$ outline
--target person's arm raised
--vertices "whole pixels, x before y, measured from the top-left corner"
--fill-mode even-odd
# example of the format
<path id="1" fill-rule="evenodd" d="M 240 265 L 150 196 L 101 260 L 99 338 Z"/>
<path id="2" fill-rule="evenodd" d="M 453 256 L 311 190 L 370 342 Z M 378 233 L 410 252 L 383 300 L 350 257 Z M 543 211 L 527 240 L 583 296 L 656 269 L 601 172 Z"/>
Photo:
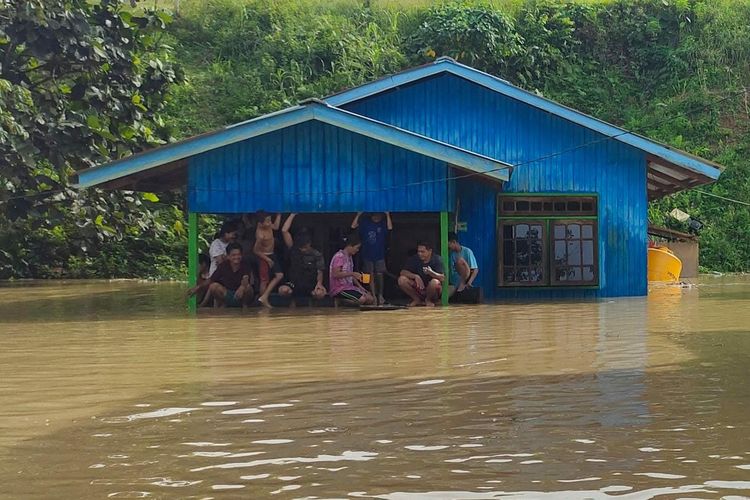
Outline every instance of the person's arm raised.
<path id="1" fill-rule="evenodd" d="M 359 220 L 363 213 L 363 212 L 359 211 L 361 212 L 357 212 L 351 224 L 351 229 L 355 229 L 358 228 L 359 224 Z"/>
<path id="2" fill-rule="evenodd" d="M 295 218 L 297 214 L 292 212 L 286 219 L 282 228 L 282 234 L 285 244 L 289 248 L 293 248 L 293 238 L 290 232 L 290 229 Z"/>
<path id="3" fill-rule="evenodd" d="M 274 219 L 273 226 L 272 224 L 272 229 L 275 231 L 279 230 L 281 223 L 281 213 L 277 213 Z"/>
<path id="4" fill-rule="evenodd" d="M 393 229 L 392 219 L 391 216 L 390 212 L 385 212 L 387 225 L 387 230 L 390 231 Z"/>

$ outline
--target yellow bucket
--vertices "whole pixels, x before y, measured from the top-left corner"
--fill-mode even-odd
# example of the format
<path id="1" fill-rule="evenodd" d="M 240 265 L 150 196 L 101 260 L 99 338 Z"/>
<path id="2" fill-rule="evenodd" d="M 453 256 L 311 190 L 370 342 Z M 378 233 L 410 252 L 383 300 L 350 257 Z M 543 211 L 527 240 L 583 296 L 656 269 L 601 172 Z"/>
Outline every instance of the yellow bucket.
<path id="1" fill-rule="evenodd" d="M 675 282 L 679 281 L 682 268 L 682 262 L 671 250 L 665 247 L 650 247 L 648 250 L 648 281 L 669 282 Z"/>

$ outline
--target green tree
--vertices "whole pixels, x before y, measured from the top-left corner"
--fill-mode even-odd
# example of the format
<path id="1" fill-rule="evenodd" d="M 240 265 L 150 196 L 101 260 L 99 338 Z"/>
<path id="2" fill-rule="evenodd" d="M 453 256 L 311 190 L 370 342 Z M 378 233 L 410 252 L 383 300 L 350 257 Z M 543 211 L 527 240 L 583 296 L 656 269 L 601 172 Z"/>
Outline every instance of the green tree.
<path id="1" fill-rule="evenodd" d="M 94 258 L 102 243 L 113 239 L 119 241 L 136 231 L 141 235 L 160 233 L 164 224 L 157 224 L 159 206 L 148 195 L 145 201 L 139 196 L 92 191 L 81 193 L 69 187 L 75 171 L 148 147 L 164 143 L 171 135 L 159 116 L 170 85 L 181 80 L 169 60 L 168 47 L 161 41 L 170 16 L 164 12 L 132 9 L 123 0 L 6 0 L 0 3 L 0 187 L 0 276 L 25 276 L 39 274 L 39 265 L 50 267 L 64 266 L 68 260 Z"/>

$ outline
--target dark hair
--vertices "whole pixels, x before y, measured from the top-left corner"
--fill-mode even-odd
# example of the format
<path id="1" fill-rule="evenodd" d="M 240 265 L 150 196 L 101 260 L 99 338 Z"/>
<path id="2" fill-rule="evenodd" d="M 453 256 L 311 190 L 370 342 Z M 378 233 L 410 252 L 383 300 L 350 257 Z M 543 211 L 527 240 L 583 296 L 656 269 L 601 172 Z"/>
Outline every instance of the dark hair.
<path id="1" fill-rule="evenodd" d="M 298 247 L 303 247 L 312 243 L 312 239 L 308 231 L 301 231 L 295 236 L 294 241 Z"/>
<path id="2" fill-rule="evenodd" d="M 358 232 L 353 232 L 347 236 L 344 240 L 345 247 L 346 246 L 348 246 L 353 247 L 361 244 L 361 241 Z"/>
<path id="3" fill-rule="evenodd" d="M 426 241 L 418 241 L 416 247 L 423 246 L 427 249 L 429 250 L 433 250 L 433 248 L 432 244 Z"/>
<path id="4" fill-rule="evenodd" d="M 272 215 L 264 210 L 258 210 L 255 215 L 256 219 L 256 223 L 260 223 L 264 221 L 267 217 L 271 217 Z"/>
<path id="5" fill-rule="evenodd" d="M 199 265 L 201 264 L 205 264 L 206 266 L 210 266 L 210 257 L 206 254 L 201 252 L 198 256 L 198 261 Z"/>
<path id="6" fill-rule="evenodd" d="M 223 223 L 219 231 L 219 239 L 226 234 L 229 233 L 238 231 L 238 225 L 236 221 L 232 220 L 228 220 Z"/>
<path id="7" fill-rule="evenodd" d="M 459 241 L 458 238 L 457 233 L 455 232 L 449 232 L 448 235 L 448 241 Z"/>
<path id="8" fill-rule="evenodd" d="M 239 250 L 241 254 L 242 252 L 242 246 L 241 244 L 236 242 L 231 242 L 233 243 L 228 244 L 226 248 L 226 254 L 228 255 L 234 250 Z"/>

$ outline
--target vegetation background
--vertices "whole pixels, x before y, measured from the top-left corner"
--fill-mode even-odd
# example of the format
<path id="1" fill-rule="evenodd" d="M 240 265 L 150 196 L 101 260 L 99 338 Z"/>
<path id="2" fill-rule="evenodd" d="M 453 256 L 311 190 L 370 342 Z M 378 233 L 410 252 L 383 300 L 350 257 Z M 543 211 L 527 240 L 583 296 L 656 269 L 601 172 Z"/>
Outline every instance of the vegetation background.
<path id="1" fill-rule="evenodd" d="M 287 107 L 309 97 L 319 97 L 446 55 L 602 119 L 725 165 L 720 182 L 650 204 L 651 222 L 684 230 L 666 214 L 677 207 L 706 224 L 701 234 L 701 263 L 705 270 L 750 271 L 750 207 L 711 196 L 707 193 L 748 202 L 750 193 L 750 0 L 476 1 L 430 3 L 426 1 L 152 0 L 135 3 L 113 0 L 12 0 L 0 5 L 0 184 L 0 277 L 184 277 L 186 252 L 181 196 L 70 190 L 69 186 L 75 170 L 176 138 L 189 136 Z"/>

